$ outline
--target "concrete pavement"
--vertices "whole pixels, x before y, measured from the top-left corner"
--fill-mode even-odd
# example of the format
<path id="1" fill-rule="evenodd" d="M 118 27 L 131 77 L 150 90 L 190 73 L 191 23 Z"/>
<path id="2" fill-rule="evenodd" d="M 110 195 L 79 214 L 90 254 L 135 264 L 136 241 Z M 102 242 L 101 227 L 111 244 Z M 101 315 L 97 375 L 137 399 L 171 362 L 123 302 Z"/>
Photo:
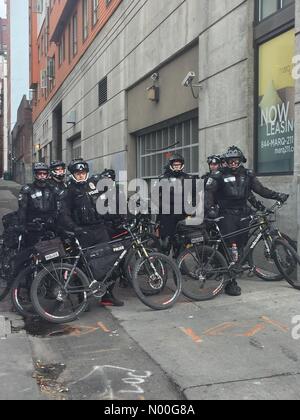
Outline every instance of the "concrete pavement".
<path id="1" fill-rule="evenodd" d="M 113 308 L 112 312 L 129 335 L 133 339 L 156 361 L 187 399 L 203 400 L 208 399 L 239 399 L 243 400 L 254 399 L 300 399 L 300 341 L 293 338 L 292 333 L 296 326 L 292 324 L 293 318 L 300 314 L 299 292 L 291 288 L 286 282 L 274 283 L 266 283 L 258 279 L 248 279 L 240 281 L 244 294 L 239 298 L 234 298 L 223 295 L 212 301 L 200 303 L 191 303 L 183 300 L 171 310 L 159 313 L 148 310 L 132 296 L 123 296 L 127 302 L 126 307 L 118 309 Z"/>
<path id="2" fill-rule="evenodd" d="M 0 379 L 0 400 L 35 400 L 44 399 L 40 392 L 36 381 L 33 377 L 34 368 L 33 364 L 32 351 L 29 339 L 25 331 L 23 330 L 24 324 L 21 318 L 11 313 L 6 313 L 0 312 Z"/>
<path id="3" fill-rule="evenodd" d="M 33 363 L 32 350 L 29 338 L 24 330 L 24 323 L 21 317 L 10 311 L 11 305 L 8 298 L 5 302 L 0 302 L 0 400 L 34 400 L 43 399 L 33 375 L 34 369 Z M 17 209 L 17 200 L 16 198 L 21 186 L 11 181 L 6 181 L 0 180 L 0 233 L 2 229 L 1 219 L 3 215 Z"/>

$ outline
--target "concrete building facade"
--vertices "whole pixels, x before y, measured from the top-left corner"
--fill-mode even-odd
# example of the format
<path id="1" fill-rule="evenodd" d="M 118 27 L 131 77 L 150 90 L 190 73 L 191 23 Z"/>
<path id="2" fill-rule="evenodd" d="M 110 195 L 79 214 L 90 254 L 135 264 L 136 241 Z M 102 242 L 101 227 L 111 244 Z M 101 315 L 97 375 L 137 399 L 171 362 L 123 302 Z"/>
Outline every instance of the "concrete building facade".
<path id="1" fill-rule="evenodd" d="M 20 104 L 17 115 L 17 121 L 12 132 L 13 174 L 13 180 L 22 185 L 26 184 L 32 181 L 32 159 L 33 155 L 32 148 L 32 110 L 30 101 L 24 95 Z"/>
<path id="2" fill-rule="evenodd" d="M 66 160 L 81 156 L 89 161 L 94 173 L 106 167 L 128 171 L 129 179 L 137 176 L 149 179 L 161 173 L 169 152 L 176 150 L 184 155 L 188 172 L 203 174 L 207 169 L 206 157 L 213 153 L 221 153 L 234 144 L 242 148 L 248 158 L 248 165 L 257 171 L 264 184 L 279 191 L 291 193 L 291 198 L 280 219 L 285 229 L 295 237 L 295 223 L 298 214 L 300 163 L 299 137 L 300 133 L 300 80 L 292 58 L 300 54 L 300 4 L 291 0 L 172 0 L 167 2 L 158 0 L 88 1 L 77 0 L 71 3 L 67 1 L 49 2 L 48 14 L 39 30 L 36 8 L 30 15 L 34 32 L 31 49 L 34 62 L 32 84 L 37 99 L 33 111 L 34 120 L 33 137 L 36 160 L 60 157 Z M 102 23 L 93 33 L 91 20 L 96 2 L 98 9 L 107 12 Z M 43 25 L 48 26 L 47 71 L 41 72 L 46 65 L 41 56 Z M 184 87 L 181 83 L 189 72 L 195 72 L 194 87 Z"/>

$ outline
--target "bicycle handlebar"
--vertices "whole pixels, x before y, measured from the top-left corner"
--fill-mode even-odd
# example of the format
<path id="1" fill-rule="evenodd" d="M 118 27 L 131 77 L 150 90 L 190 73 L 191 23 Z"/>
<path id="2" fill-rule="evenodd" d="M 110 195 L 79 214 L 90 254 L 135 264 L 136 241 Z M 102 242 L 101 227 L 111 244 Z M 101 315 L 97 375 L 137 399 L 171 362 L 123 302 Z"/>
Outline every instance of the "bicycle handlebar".
<path id="1" fill-rule="evenodd" d="M 266 217 L 272 214 L 275 214 L 276 209 L 279 209 L 283 207 L 283 203 L 276 201 L 274 205 L 270 208 L 265 210 L 264 212 L 260 212 L 258 211 L 253 215 L 251 215 L 245 218 L 242 218 L 241 221 L 242 222 L 249 220 L 253 220 L 259 217 Z"/>

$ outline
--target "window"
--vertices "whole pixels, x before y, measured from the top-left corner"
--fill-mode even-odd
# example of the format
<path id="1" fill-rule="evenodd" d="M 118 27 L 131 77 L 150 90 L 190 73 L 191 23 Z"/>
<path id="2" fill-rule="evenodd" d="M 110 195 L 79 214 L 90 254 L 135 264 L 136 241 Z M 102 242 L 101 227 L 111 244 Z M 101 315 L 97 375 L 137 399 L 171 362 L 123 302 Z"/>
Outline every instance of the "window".
<path id="1" fill-rule="evenodd" d="M 78 25 L 77 12 L 74 16 L 73 14 L 72 23 L 73 23 L 72 28 L 72 51 L 74 57 L 77 53 L 78 49 Z"/>
<path id="2" fill-rule="evenodd" d="M 65 59 L 65 32 L 62 36 L 59 46 L 59 65 L 60 67 Z"/>
<path id="3" fill-rule="evenodd" d="M 107 77 L 106 77 L 101 81 L 100 81 L 98 86 L 99 100 L 99 106 L 101 106 L 107 102 L 108 94 L 107 81 Z"/>
<path id="4" fill-rule="evenodd" d="M 88 35 L 88 0 L 83 0 L 82 7 L 82 14 L 83 34 L 83 41 L 85 41 L 87 39 Z"/>
<path id="5" fill-rule="evenodd" d="M 93 26 L 97 23 L 98 19 L 98 14 L 99 0 L 91 0 L 92 4 L 92 22 Z"/>
<path id="6" fill-rule="evenodd" d="M 295 2 L 295 0 L 258 0 L 259 2 L 259 21 L 261 21 L 275 13 L 281 9 Z"/>
<path id="7" fill-rule="evenodd" d="M 71 23 L 69 23 L 68 26 L 68 57 L 69 63 L 71 63 L 72 55 L 72 34 Z"/>
<path id="8" fill-rule="evenodd" d="M 179 122 L 171 123 L 164 128 L 154 130 L 137 136 L 138 177 L 146 180 L 160 176 L 169 157 L 169 155 L 175 152 L 181 154 L 185 160 L 185 168 L 188 173 L 199 174 L 199 152 L 198 129 L 198 118 L 196 117 Z M 175 142 L 180 138 L 180 144 L 175 146 Z M 166 150 L 170 146 L 170 150 Z M 165 151 L 160 151 L 164 149 Z"/>
<path id="9" fill-rule="evenodd" d="M 258 51 L 259 55 L 257 119 L 257 170 L 260 175 L 273 174 L 289 174 L 293 172 L 294 168 L 294 124 L 295 82 L 292 76 L 292 58 L 295 53 L 295 31 L 292 29 L 260 45 Z"/>

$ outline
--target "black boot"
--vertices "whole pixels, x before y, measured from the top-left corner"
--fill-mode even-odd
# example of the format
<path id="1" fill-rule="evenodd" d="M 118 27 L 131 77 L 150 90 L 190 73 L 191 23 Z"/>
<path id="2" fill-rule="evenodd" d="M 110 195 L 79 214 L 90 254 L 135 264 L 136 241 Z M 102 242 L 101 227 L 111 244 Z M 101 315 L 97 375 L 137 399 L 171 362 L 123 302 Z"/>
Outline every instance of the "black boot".
<path id="1" fill-rule="evenodd" d="M 235 279 L 234 279 L 230 281 L 225 288 L 225 293 L 230 296 L 236 297 L 241 296 L 241 289 L 238 285 Z"/>
<path id="2" fill-rule="evenodd" d="M 108 291 L 103 297 L 100 303 L 100 306 L 109 307 L 107 306 L 123 307 L 125 303 L 119 300 L 113 295 L 112 291 Z"/>

